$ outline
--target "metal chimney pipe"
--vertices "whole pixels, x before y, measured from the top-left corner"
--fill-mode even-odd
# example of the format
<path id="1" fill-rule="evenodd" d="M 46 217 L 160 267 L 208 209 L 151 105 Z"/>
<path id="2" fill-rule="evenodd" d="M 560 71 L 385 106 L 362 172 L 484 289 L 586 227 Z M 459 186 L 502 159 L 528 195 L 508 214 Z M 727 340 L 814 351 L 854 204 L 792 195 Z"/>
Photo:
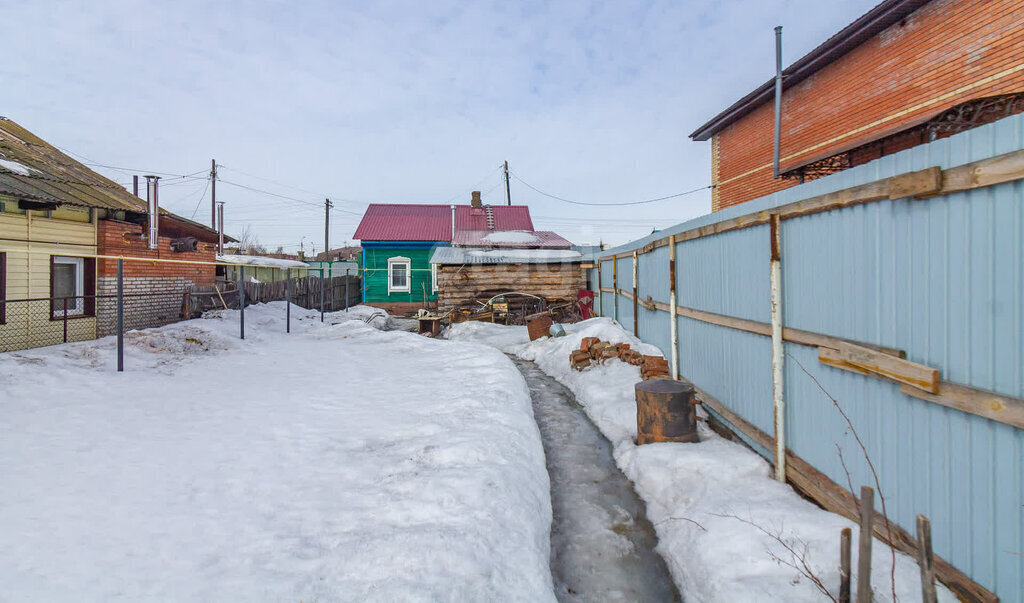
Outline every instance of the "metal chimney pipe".
<path id="1" fill-rule="evenodd" d="M 218 231 L 218 255 L 223 255 L 224 237 L 224 202 L 218 202 L 217 207 Z"/>
<path id="2" fill-rule="evenodd" d="M 775 104 L 774 119 L 774 138 L 773 161 L 773 178 L 779 178 L 780 158 L 781 116 L 781 109 L 783 88 L 782 69 L 782 26 L 775 26 L 776 58 Z"/>
<path id="3" fill-rule="evenodd" d="M 159 215 L 158 186 L 159 176 L 146 175 L 147 182 L 148 220 L 149 224 L 148 243 L 149 249 L 154 250 L 158 249 L 159 243 Z"/>

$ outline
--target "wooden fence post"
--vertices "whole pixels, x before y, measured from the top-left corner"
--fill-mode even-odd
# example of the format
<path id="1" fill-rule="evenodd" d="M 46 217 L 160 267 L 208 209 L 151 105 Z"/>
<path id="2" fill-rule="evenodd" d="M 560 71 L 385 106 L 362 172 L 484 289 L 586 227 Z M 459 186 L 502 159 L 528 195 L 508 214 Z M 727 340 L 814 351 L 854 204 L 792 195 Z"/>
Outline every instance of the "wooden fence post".
<path id="1" fill-rule="evenodd" d="M 842 528 L 841 533 L 840 556 L 840 583 L 838 603 L 850 603 L 851 599 L 851 528 Z"/>
<path id="2" fill-rule="evenodd" d="M 937 603 L 937 593 L 935 584 L 934 559 L 932 548 L 930 525 L 929 519 L 923 515 L 917 514 L 918 560 L 921 574 L 922 586 L 922 599 L 924 603 Z"/>
<path id="3" fill-rule="evenodd" d="M 596 315 L 603 316 L 602 305 L 601 275 L 602 271 L 602 262 L 601 258 L 597 258 L 597 272 L 595 298 L 595 302 L 594 306 Z"/>
<path id="4" fill-rule="evenodd" d="M 862 486 L 860 504 L 860 521 L 857 593 L 857 603 L 871 603 L 872 599 L 871 578 L 871 564 L 873 536 L 874 501 L 874 489 L 867 486 Z"/>

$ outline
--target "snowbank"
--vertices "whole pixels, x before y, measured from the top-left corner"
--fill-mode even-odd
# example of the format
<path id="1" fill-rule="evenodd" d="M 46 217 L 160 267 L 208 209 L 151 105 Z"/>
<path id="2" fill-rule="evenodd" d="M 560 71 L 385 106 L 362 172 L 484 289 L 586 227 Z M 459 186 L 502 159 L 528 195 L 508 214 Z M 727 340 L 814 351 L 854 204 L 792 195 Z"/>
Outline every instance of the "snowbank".
<path id="1" fill-rule="evenodd" d="M 479 341 L 533 362 L 572 390 L 589 416 L 614 446 L 616 463 L 634 483 L 660 538 L 658 550 L 663 554 L 685 601 L 820 601 L 825 597 L 812 582 L 788 564 L 801 564 L 778 539 L 801 553 L 806 550 L 806 562 L 835 597 L 839 586 L 839 533 L 843 527 L 853 528 L 855 544 L 858 530 L 851 521 L 823 510 L 799 496 L 790 486 L 775 482 L 765 459 L 741 445 L 724 439 L 700 423 L 701 442 L 696 444 L 654 444 L 637 447 L 634 384 L 640 380 L 639 368 L 614 359 L 578 372 L 568 366 L 569 351 L 578 348 L 583 337 L 595 337 L 614 343 L 626 342 L 643 353 L 662 356 L 656 347 L 640 342 L 608 318 L 598 318 L 567 326 L 567 336 L 529 342 L 526 328 L 477 323 L 460 323 L 449 329 L 449 339 Z M 897 597 L 902 601 L 920 600 L 919 570 L 914 559 L 898 553 L 896 572 Z M 875 539 L 872 578 L 876 601 L 891 601 L 889 548 Z M 940 586 L 941 601 L 955 601 L 954 595 Z M 857 552 L 854 545 L 854 570 Z"/>
<path id="2" fill-rule="evenodd" d="M 237 339 L 237 311 L 220 310 L 199 319 L 126 335 L 126 373 L 114 372 L 113 338 L 0 355 L 0 535 L 0 585 L 9 600 L 474 600 L 554 601 L 549 564 L 550 499 L 542 448 L 525 382 L 508 357 L 488 347 L 434 340 L 403 332 L 383 332 L 364 322 L 374 313 L 363 306 L 326 316 L 292 306 L 292 334 L 284 334 L 283 301 L 246 309 L 246 340 Z"/>

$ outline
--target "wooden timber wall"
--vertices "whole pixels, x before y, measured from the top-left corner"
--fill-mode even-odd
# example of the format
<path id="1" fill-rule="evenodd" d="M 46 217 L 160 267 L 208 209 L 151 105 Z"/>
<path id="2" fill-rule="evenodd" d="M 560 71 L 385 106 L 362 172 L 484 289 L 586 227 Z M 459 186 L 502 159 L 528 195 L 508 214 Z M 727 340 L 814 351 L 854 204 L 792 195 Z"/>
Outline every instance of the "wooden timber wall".
<path id="1" fill-rule="evenodd" d="M 599 290 L 597 310 L 678 359 L 679 378 L 695 383 L 708 409 L 767 459 L 775 461 L 776 433 L 771 333 L 770 263 L 774 256 L 781 264 L 784 426 L 787 480 L 829 510 L 855 518 L 856 502 L 837 448 L 842 448 L 853 487 L 875 482 L 845 421 L 818 384 L 836 399 L 862 439 L 877 472 L 890 517 L 898 527 L 892 540 L 900 550 L 911 551 L 916 513 L 931 518 L 938 577 L 966 600 L 1020 602 L 1024 596 L 1024 335 L 1024 116 L 1020 114 L 676 226 L 605 253 L 589 278 Z M 674 346 L 670 333 L 673 315 L 679 338 Z M 876 521 L 876 535 L 885 540 L 883 522 Z"/>
<path id="2" fill-rule="evenodd" d="M 532 294 L 549 299 L 575 300 L 579 290 L 585 286 L 585 275 L 579 263 L 536 264 L 518 263 L 519 264 L 465 265 L 439 265 L 438 270 L 438 309 L 443 312 L 456 307 L 475 304 L 475 300 L 485 300 L 495 295 L 512 291 Z"/>

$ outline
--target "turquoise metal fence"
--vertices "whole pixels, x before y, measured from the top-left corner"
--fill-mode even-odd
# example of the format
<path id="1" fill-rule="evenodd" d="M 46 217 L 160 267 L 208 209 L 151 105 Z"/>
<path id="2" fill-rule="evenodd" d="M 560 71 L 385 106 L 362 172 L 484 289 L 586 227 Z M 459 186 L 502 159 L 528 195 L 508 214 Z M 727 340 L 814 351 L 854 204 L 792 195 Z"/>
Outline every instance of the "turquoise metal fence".
<path id="1" fill-rule="evenodd" d="M 948 386 L 995 392 L 1011 402 L 1024 396 L 1024 180 L 1014 180 L 921 199 L 885 199 L 787 218 L 780 223 L 783 324 L 788 329 L 905 351 L 907 360 L 937 369 Z M 803 368 L 840 402 L 867 448 L 878 475 L 890 518 L 912 534 L 918 512 L 931 518 L 935 553 L 1005 601 L 1022 601 L 1024 587 L 1024 428 L 929 401 L 890 381 L 843 370 L 820 362 L 816 347 L 787 340 L 784 346 L 786 448 L 838 484 L 847 485 L 847 476 L 837 450 L 841 448 L 853 485 L 875 483 L 841 416 Z M 679 373 L 768 436 L 773 434 L 772 339 L 758 329 L 770 321 L 769 225 L 764 223 L 676 242 L 675 283 L 679 308 L 693 311 L 677 316 Z M 608 251 L 590 273 L 592 287 L 600 280 L 599 311 L 632 332 L 636 305 L 636 334 L 670 356 L 669 251 L 665 239 L 707 227 L 713 232 L 739 216 L 776 210 L 789 203 L 937 166 L 943 170 L 1024 150 L 1024 116 L 1015 116 L 700 218 Z M 747 329 L 718 324 L 705 313 L 750 322 Z M 767 458 L 774 452 L 747 438 Z M 634 299 L 634 251 L 637 276 Z"/>

